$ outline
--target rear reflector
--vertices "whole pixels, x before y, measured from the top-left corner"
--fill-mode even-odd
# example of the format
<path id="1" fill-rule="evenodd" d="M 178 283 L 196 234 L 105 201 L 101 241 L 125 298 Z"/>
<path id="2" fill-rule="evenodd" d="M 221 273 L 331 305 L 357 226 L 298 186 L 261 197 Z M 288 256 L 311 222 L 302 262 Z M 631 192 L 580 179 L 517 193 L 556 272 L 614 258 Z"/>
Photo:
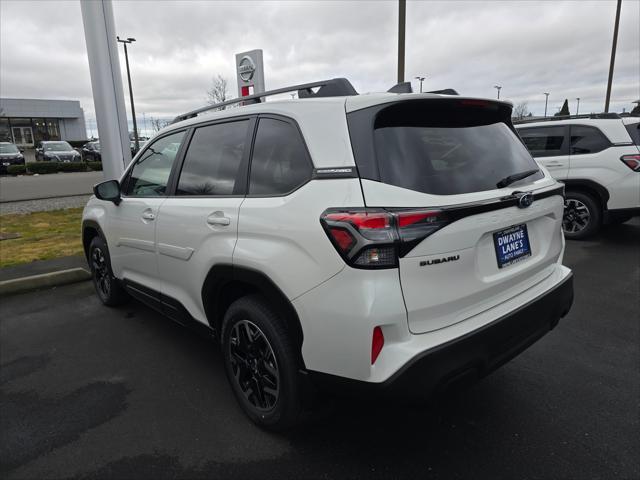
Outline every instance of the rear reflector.
<path id="1" fill-rule="evenodd" d="M 384 336 L 380 326 L 376 326 L 373 331 L 372 341 L 371 358 L 371 364 L 373 365 L 376 361 L 384 345 Z"/>
<path id="2" fill-rule="evenodd" d="M 640 172 L 640 155 L 626 155 L 621 157 L 621 160 L 632 170 L 636 172 Z"/>

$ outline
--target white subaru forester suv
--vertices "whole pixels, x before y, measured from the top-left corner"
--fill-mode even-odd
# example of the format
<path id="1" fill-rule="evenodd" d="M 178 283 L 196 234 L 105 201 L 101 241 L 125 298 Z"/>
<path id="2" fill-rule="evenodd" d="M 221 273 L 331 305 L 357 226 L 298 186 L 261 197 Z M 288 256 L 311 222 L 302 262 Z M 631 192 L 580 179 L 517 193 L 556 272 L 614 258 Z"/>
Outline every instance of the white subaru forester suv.
<path id="1" fill-rule="evenodd" d="M 463 378 L 481 377 L 513 357 L 551 330 L 572 306 L 572 272 L 562 265 L 564 242 L 562 231 L 563 189 L 529 154 L 511 125 L 511 103 L 441 94 L 389 93 L 358 95 L 346 79 L 335 79 L 244 97 L 244 106 L 205 114 L 206 107 L 184 115 L 146 144 L 120 179 L 97 184 L 83 214 L 83 241 L 98 295 L 105 305 L 118 305 L 131 294 L 179 323 L 196 327 L 219 340 L 230 385 L 246 414 L 260 426 L 276 430 L 294 425 L 307 405 L 309 392 L 329 387 L 427 397 Z M 264 96 L 297 90 L 299 99 L 262 102 Z"/>
<path id="2" fill-rule="evenodd" d="M 522 139 L 536 160 L 547 168 L 554 177 L 565 184 L 565 210 L 563 226 L 566 237 L 572 239 L 585 239 L 598 232 L 603 224 L 622 223 L 640 214 L 640 117 L 621 117 L 616 114 L 595 114 L 520 121 L 516 126 Z"/>

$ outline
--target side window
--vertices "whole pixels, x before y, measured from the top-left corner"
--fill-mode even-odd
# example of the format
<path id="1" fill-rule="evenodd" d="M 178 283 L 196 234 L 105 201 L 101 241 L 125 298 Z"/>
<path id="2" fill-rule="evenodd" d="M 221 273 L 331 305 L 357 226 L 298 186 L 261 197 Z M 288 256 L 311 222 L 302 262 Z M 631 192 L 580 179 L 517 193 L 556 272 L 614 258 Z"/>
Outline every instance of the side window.
<path id="1" fill-rule="evenodd" d="M 175 195 L 233 195 L 242 160 L 249 121 L 243 120 L 228 123 L 216 124 L 198 128 L 195 131 L 187 151 Z"/>
<path id="2" fill-rule="evenodd" d="M 571 155 L 575 155 L 593 153 L 599 152 L 609 147 L 610 143 L 598 129 L 593 127 L 575 125 L 570 127 L 570 135 Z"/>
<path id="3" fill-rule="evenodd" d="M 268 118 L 261 118 L 259 123 L 254 145 L 251 166 L 249 186 L 249 194 L 256 195 L 283 195 L 293 190 L 308 180 L 312 172 L 312 167 L 299 132 L 292 124 L 284 121 Z"/>
<path id="4" fill-rule="evenodd" d="M 640 146 L 640 123 L 634 123 L 630 124 L 627 124 L 625 127 L 630 136 L 631 139 L 634 144 Z"/>
<path id="5" fill-rule="evenodd" d="M 545 157 L 563 155 L 567 155 L 567 149 L 565 143 L 565 126 L 552 126 L 548 127 L 523 128 L 517 131 L 533 157 Z"/>
<path id="6" fill-rule="evenodd" d="M 138 160 L 131 170 L 123 188 L 125 196 L 164 196 L 166 193 L 166 189 L 172 166 L 184 136 L 185 132 L 183 131 L 159 139 L 149 146 Z"/>

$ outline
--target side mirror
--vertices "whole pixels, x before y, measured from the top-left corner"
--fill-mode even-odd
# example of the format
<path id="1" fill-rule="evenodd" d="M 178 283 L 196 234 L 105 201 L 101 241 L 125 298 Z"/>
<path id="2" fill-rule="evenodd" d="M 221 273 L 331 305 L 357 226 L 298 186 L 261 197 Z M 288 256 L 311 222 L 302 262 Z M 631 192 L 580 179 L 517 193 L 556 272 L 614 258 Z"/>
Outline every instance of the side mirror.
<path id="1" fill-rule="evenodd" d="M 101 200 L 110 201 L 117 205 L 121 202 L 121 194 L 119 182 L 116 180 L 110 180 L 97 184 L 92 188 L 96 197 Z"/>

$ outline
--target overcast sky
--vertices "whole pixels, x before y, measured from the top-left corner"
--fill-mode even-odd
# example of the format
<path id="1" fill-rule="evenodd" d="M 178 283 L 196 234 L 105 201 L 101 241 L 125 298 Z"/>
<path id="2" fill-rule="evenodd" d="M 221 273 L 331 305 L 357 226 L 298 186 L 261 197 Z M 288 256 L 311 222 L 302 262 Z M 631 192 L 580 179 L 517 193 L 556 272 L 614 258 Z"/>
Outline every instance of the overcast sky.
<path id="1" fill-rule="evenodd" d="M 117 35 L 138 39 L 129 52 L 137 114 L 168 118 L 203 104 L 213 76 L 220 73 L 230 81 L 230 91 L 235 97 L 234 53 L 256 48 L 264 49 L 266 89 L 334 77 L 348 77 L 359 92 L 387 90 L 396 82 L 397 1 L 250 2 L 124 1 L 113 0 Z M 603 111 L 616 5 L 616 1 L 510 1 L 486 2 L 478 0 L 461 2 L 407 1 L 407 38 L 406 78 L 426 74 L 425 90 L 454 88 L 464 95 L 495 97 L 495 83 L 503 86 L 501 97 L 518 103 L 526 100 L 533 114 L 544 113 L 544 92 L 550 92 L 549 113 L 555 113 L 566 97 L 570 100 L 570 113 L 575 113 L 576 96 L 581 98 L 580 112 Z M 88 121 L 96 125 L 79 1 L 54 1 L 0 0 L 0 96 L 12 98 L 55 98 L 80 100 Z M 612 96 L 612 111 L 629 110 L 640 96 L 640 1 L 623 0 Z M 126 71 L 122 65 L 123 81 L 126 92 Z"/>

